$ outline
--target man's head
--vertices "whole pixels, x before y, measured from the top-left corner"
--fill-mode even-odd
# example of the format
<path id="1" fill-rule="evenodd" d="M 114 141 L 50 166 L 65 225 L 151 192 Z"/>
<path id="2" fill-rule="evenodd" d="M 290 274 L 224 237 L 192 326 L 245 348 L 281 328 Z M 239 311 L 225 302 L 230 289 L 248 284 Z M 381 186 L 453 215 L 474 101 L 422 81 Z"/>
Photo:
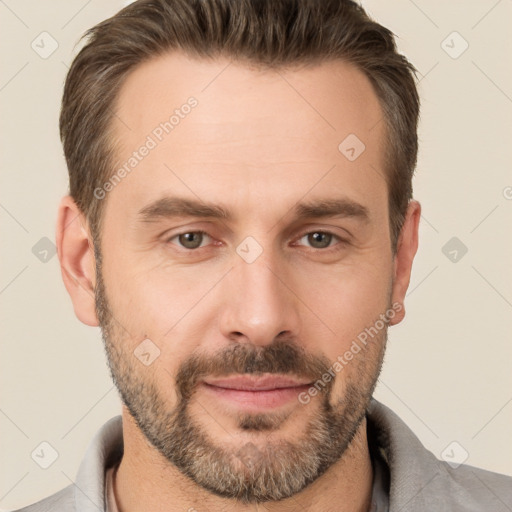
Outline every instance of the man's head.
<path id="1" fill-rule="evenodd" d="M 388 325 L 399 322 L 404 316 L 403 302 L 416 249 L 419 205 L 411 199 L 411 178 L 416 159 L 418 102 L 410 65 L 396 53 L 391 33 L 368 19 L 360 7 L 350 2 L 216 0 L 211 2 L 171 1 L 137 2 L 91 30 L 91 40 L 74 61 L 66 83 L 61 120 L 61 130 L 70 173 L 71 195 L 61 205 L 57 237 L 63 275 L 78 317 L 88 325 L 101 325 L 111 371 L 130 416 L 157 452 L 200 486 L 222 496 L 253 502 L 279 500 L 296 494 L 335 464 L 362 433 L 364 418 L 382 364 Z"/>

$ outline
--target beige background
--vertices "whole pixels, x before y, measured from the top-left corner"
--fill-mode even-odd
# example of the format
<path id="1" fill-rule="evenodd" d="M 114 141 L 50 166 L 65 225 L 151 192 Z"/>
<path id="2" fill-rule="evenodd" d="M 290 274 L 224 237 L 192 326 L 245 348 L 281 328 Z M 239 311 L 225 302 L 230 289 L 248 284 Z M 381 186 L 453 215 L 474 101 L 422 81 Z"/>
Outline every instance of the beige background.
<path id="1" fill-rule="evenodd" d="M 422 103 L 421 148 L 414 193 L 423 206 L 419 251 L 406 304 L 408 313 L 404 323 L 391 329 L 389 349 L 376 397 L 393 408 L 439 458 L 447 446 L 457 458 L 466 455 L 469 464 L 512 475 L 512 444 L 509 440 L 512 422 L 512 270 L 512 175 L 511 171 L 512 77 L 510 65 L 512 4 L 510 0 L 449 1 L 441 0 L 369 0 L 362 3 L 376 19 L 399 35 L 399 47 L 420 70 Z M 7 510 L 35 501 L 71 483 L 87 445 L 96 430 L 119 410 L 119 403 L 105 364 L 99 328 L 89 328 L 77 321 L 61 279 L 57 257 L 48 253 L 46 263 L 34 256 L 33 248 L 44 236 L 53 241 L 58 200 L 67 191 L 67 176 L 57 129 L 62 84 L 78 38 L 84 30 L 118 10 L 124 2 L 92 0 L 53 1 L 1 0 L 0 4 L 2 69 L 0 91 L 2 129 L 0 217 L 2 228 L 2 256 L 0 290 L 2 337 L 0 377 L 0 460 L 0 508 Z M 47 470 L 38 467 L 30 454 L 45 440 L 60 454 Z M 469 249 L 453 263 L 441 249 L 454 236 Z M 55 52 L 44 59 L 30 47 L 34 39 L 40 52 L 51 50 L 52 37 L 59 44 Z"/>

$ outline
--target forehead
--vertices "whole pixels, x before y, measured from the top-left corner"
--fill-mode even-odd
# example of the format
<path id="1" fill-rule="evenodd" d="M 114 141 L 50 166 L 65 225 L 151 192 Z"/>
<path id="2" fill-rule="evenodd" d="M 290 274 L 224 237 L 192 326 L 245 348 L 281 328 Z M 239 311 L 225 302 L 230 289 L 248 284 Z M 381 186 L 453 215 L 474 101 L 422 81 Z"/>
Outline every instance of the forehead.
<path id="1" fill-rule="evenodd" d="M 298 68 L 258 69 L 222 58 L 211 60 L 189 58 L 181 53 L 167 53 L 137 66 L 126 79 L 118 95 L 112 127 L 116 147 L 117 167 L 132 167 L 127 178 L 110 194 L 109 202 L 140 207 L 142 202 L 156 198 L 161 192 L 179 185 L 185 193 L 216 200 L 228 200 L 226 193 L 232 190 L 232 199 L 245 204 L 265 198 L 270 205 L 277 201 L 272 196 L 274 187 L 282 201 L 297 201 L 313 183 L 318 182 L 331 169 L 329 176 L 315 187 L 316 192 L 327 192 L 339 185 L 360 200 L 375 201 L 385 194 L 383 147 L 383 114 L 377 97 L 367 77 L 350 63 L 334 61 Z M 126 166 L 137 150 L 145 145 L 152 146 L 133 166 Z"/>
<path id="2" fill-rule="evenodd" d="M 126 78 L 118 96 L 114 126 L 124 138 L 134 134 L 133 129 L 147 133 L 153 129 L 156 120 L 165 120 L 192 95 L 200 102 L 200 115 L 197 123 L 205 126 L 204 132 L 198 132 L 199 126 L 193 126 L 197 136 L 219 136 L 233 134 L 226 132 L 228 123 L 248 128 L 239 135 L 261 132 L 270 134 L 283 125 L 290 126 L 290 119 L 306 118 L 310 126 L 309 135 L 314 138 L 315 132 L 321 140 L 323 134 L 331 132 L 339 138 L 347 128 L 357 132 L 364 138 L 368 138 L 367 132 L 381 117 L 380 105 L 367 77 L 352 64 L 338 60 L 325 62 L 305 67 L 267 69 L 252 67 L 223 58 L 213 60 L 193 59 L 181 53 L 174 52 L 155 57 L 137 66 Z M 207 128 L 213 124 L 218 129 L 213 132 Z M 297 125 L 295 131 L 303 130 L 305 126 Z"/>

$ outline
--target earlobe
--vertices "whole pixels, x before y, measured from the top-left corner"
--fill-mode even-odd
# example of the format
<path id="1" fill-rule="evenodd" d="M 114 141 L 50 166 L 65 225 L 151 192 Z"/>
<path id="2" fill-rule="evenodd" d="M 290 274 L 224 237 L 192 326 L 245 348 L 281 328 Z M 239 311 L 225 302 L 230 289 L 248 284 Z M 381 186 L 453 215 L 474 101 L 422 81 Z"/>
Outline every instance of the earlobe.
<path id="1" fill-rule="evenodd" d="M 405 309 L 404 302 L 406 293 L 409 286 L 413 261 L 418 247 L 418 236 L 419 222 L 421 214 L 421 206 L 419 202 L 411 200 L 408 207 L 397 245 L 397 249 L 394 261 L 393 290 L 392 293 L 392 303 L 399 303 L 401 306 L 400 310 L 390 322 L 390 325 L 395 325 L 402 321 L 405 316 Z"/>
<path id="2" fill-rule="evenodd" d="M 86 228 L 87 224 L 82 213 L 71 196 L 63 197 L 59 206 L 56 230 L 56 236 L 57 250 L 64 284 L 71 298 L 76 316 L 86 325 L 95 326 L 99 325 L 95 310 L 95 260 L 92 239 Z"/>

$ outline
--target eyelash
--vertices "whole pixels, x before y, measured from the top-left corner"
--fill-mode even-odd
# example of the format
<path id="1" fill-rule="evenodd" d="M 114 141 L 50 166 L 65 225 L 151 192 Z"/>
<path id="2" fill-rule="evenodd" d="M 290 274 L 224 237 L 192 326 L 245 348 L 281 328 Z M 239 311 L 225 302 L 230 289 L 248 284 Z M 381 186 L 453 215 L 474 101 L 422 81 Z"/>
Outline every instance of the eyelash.
<path id="1" fill-rule="evenodd" d="M 323 230 L 311 230 L 303 233 L 296 239 L 299 240 L 310 234 L 319 233 L 329 235 L 338 240 L 337 244 L 322 249 L 318 249 L 309 247 L 310 250 L 316 251 L 320 251 L 325 253 L 333 251 L 340 250 L 349 243 L 348 241 L 333 233 L 329 231 Z M 172 243 L 171 241 L 176 238 L 182 235 L 187 234 L 200 234 L 205 235 L 210 238 L 212 238 L 206 231 L 200 230 L 193 231 L 185 231 L 180 233 L 174 234 L 171 238 L 166 239 L 166 243 Z M 205 249 L 205 246 L 193 249 L 189 249 L 184 247 L 179 247 L 182 251 L 191 253 L 193 252 L 197 252 L 201 249 Z"/>

